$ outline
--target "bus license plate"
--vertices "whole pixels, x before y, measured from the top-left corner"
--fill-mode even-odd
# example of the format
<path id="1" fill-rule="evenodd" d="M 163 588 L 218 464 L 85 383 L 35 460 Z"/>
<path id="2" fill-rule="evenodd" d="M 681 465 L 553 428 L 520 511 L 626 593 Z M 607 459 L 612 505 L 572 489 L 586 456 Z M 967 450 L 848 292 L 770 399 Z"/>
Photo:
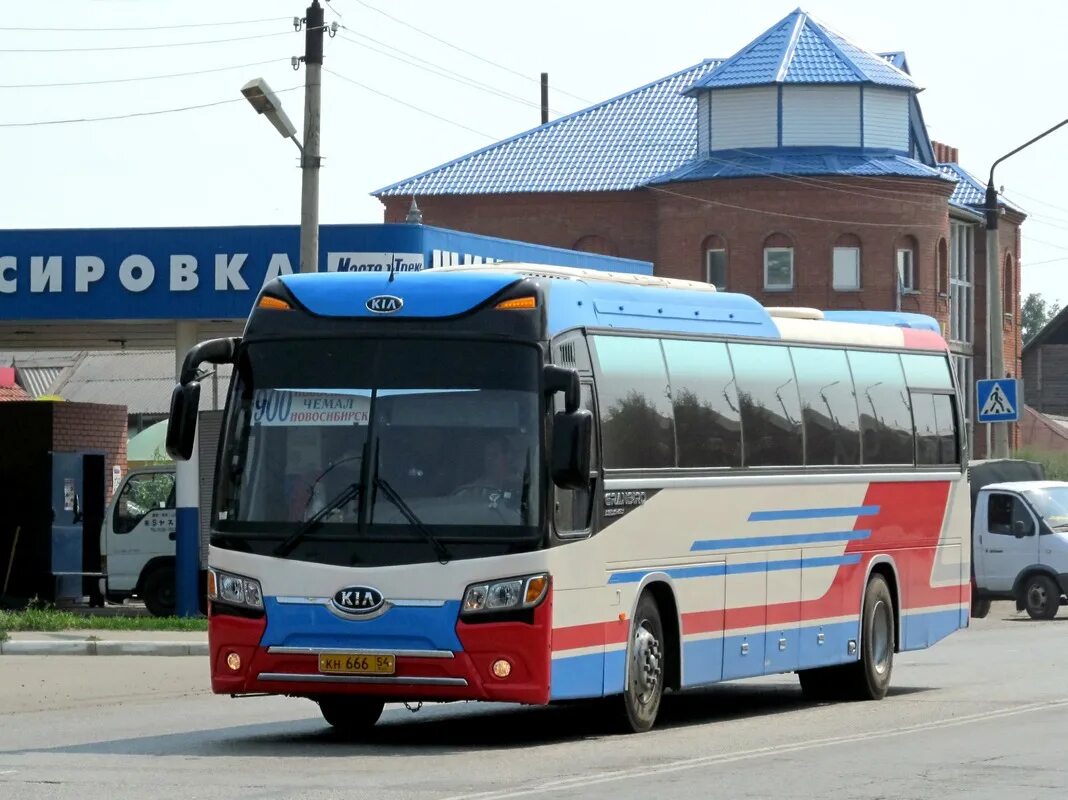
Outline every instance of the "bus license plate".
<path id="1" fill-rule="evenodd" d="M 319 672 L 330 674 L 358 674 L 391 675 L 395 673 L 395 656 L 391 654 L 319 654 Z"/>

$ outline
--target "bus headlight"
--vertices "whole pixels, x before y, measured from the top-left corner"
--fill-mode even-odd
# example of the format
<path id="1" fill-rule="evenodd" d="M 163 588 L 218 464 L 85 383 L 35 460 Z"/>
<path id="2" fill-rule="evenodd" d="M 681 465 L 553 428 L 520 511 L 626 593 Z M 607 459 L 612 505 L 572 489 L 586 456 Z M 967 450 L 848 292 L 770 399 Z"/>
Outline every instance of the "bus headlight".
<path id="1" fill-rule="evenodd" d="M 549 574 L 539 574 L 470 585 L 465 591 L 461 611 L 462 615 L 532 608 L 538 605 L 546 596 L 549 583 Z"/>
<path id="2" fill-rule="evenodd" d="M 208 596 L 210 600 L 257 609 L 263 609 L 262 591 L 259 581 L 249 578 L 220 571 L 209 569 L 208 574 Z"/>

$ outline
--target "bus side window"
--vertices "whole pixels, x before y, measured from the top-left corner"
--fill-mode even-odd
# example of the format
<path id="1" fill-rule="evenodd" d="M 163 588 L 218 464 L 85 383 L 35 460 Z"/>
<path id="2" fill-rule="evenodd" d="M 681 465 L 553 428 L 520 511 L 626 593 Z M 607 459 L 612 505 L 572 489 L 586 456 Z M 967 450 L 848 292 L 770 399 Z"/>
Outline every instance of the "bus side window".
<path id="1" fill-rule="evenodd" d="M 564 536 L 587 532 L 591 527 L 592 493 L 592 481 L 586 488 L 578 490 L 567 490 L 554 486 L 555 495 L 554 514 L 556 531 Z M 581 408 L 594 412 L 591 385 L 583 384 L 581 388 Z M 598 450 L 595 435 L 591 443 L 591 471 L 596 470 L 598 462 Z M 555 411 L 564 411 L 563 394 L 557 394 L 554 401 Z"/>

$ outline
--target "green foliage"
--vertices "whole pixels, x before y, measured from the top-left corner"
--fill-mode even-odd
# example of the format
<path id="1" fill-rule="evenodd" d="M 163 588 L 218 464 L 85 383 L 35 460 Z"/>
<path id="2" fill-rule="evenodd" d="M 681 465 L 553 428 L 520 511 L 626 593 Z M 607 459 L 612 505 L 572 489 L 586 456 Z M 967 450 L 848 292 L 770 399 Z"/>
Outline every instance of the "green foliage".
<path id="1" fill-rule="evenodd" d="M 1026 460 L 1042 463 L 1048 480 L 1068 481 L 1068 452 L 1046 452 L 1022 448 L 1016 452 L 1015 457 Z"/>
<path id="2" fill-rule="evenodd" d="M 1021 332 L 1024 344 L 1028 343 L 1049 321 L 1059 313 L 1060 309 L 1059 303 L 1055 302 L 1050 305 L 1040 294 L 1032 293 L 1026 297 L 1021 306 Z"/>
<path id="3" fill-rule="evenodd" d="M 0 611 L 0 636 L 6 636 L 6 631 L 44 631 L 49 632 L 71 630 L 207 631 L 207 620 L 202 618 L 156 617 L 147 616 L 127 617 L 106 615 L 80 614 L 56 609 L 38 602 L 31 602 L 24 611 Z"/>

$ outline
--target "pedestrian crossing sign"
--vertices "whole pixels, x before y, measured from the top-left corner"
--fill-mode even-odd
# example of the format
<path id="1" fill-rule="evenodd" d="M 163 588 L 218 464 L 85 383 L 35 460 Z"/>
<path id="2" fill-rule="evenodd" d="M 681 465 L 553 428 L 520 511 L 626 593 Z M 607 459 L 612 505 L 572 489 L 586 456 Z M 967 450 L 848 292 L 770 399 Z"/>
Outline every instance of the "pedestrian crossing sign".
<path id="1" fill-rule="evenodd" d="M 1009 378 L 981 380 L 977 381 L 976 397 L 978 414 L 977 421 L 981 423 L 1008 422 L 1019 422 L 1022 403 L 1018 389 L 1018 380 Z"/>

